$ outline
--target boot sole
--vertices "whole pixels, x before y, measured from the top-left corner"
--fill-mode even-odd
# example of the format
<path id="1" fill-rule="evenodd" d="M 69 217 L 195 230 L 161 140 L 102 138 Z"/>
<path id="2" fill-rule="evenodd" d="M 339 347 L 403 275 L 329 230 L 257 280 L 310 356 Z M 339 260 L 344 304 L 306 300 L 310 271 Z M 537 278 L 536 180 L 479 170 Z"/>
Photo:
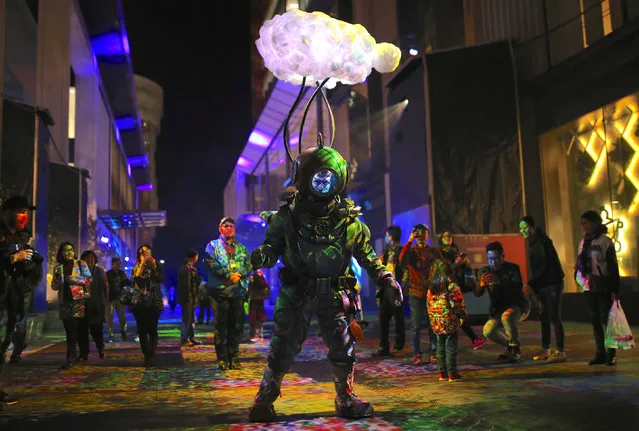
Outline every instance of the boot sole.
<path id="1" fill-rule="evenodd" d="M 270 423 L 276 421 L 276 415 L 272 406 L 258 405 L 253 405 L 249 410 L 249 421 L 257 423 Z"/>
<path id="2" fill-rule="evenodd" d="M 374 408 L 370 405 L 364 412 L 358 415 L 347 413 L 349 412 L 343 412 L 337 411 L 337 416 L 342 418 L 349 419 L 354 419 L 369 418 L 374 416 Z"/>

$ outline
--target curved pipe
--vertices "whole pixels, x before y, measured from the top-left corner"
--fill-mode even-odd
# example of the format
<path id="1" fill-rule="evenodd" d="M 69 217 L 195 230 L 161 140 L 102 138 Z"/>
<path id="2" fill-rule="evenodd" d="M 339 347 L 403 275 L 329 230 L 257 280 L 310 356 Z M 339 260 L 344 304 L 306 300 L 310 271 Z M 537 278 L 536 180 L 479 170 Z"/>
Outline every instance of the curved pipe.
<path id="1" fill-rule="evenodd" d="M 299 153 L 301 153 L 301 146 L 304 126 L 307 115 L 311 105 L 316 96 L 320 92 L 324 85 L 328 82 L 329 78 L 326 78 L 322 83 L 318 85 L 316 89 L 307 103 L 305 109 L 300 126 L 299 141 Z"/>
<path id="2" fill-rule="evenodd" d="M 299 93 L 292 106 L 289 112 L 284 125 L 283 136 L 283 142 L 288 158 L 293 165 L 296 161 L 293 159 L 290 147 L 289 136 L 289 124 L 291 117 L 293 113 L 297 107 L 304 93 L 305 86 L 306 82 L 306 77 L 303 77 Z M 301 149 L 301 136 L 298 144 Z"/>
<path id="3" fill-rule="evenodd" d="M 331 124 L 331 137 L 329 147 L 332 147 L 334 142 L 336 132 L 335 121 L 334 115 L 326 94 L 325 89 L 322 89 L 321 92 L 322 98 L 327 107 L 327 109 L 329 113 Z"/>

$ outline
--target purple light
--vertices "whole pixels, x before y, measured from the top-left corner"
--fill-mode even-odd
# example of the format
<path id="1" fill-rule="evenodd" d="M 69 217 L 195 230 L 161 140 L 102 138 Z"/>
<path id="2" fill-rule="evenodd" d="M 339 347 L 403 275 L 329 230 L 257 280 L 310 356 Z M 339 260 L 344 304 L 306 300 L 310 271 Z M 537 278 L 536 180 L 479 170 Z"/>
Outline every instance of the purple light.
<path id="1" fill-rule="evenodd" d="M 152 183 L 148 183 L 146 184 L 142 184 L 137 186 L 136 189 L 138 191 L 148 191 L 153 190 L 153 185 Z"/>
<path id="2" fill-rule="evenodd" d="M 255 130 L 250 134 L 249 138 L 249 142 L 253 143 L 253 144 L 258 146 L 265 147 L 269 146 L 271 140 L 268 136 L 261 132 Z"/>
<path id="3" fill-rule="evenodd" d="M 247 168 L 251 166 L 251 164 L 250 160 L 249 160 L 243 156 L 241 156 L 238 158 L 237 165 L 242 167 Z"/>
<path id="4" fill-rule="evenodd" d="M 127 55 L 129 52 L 129 47 L 128 38 L 127 38 L 116 31 L 106 33 L 92 37 L 91 42 L 95 56 L 108 56 Z"/>
<path id="5" fill-rule="evenodd" d="M 126 33 L 126 31 L 124 31 L 122 37 L 122 42 L 124 50 L 124 53 L 128 55 L 130 54 L 130 47 L 128 37 Z"/>
<path id="6" fill-rule="evenodd" d="M 299 136 L 295 136 L 291 138 L 290 139 L 290 145 L 297 145 L 299 142 Z"/>
<path id="7" fill-rule="evenodd" d="M 244 219 L 249 222 L 254 223 L 260 223 L 263 221 L 259 215 L 255 214 L 246 214 L 245 216 L 244 214 Z"/>
<path id="8" fill-rule="evenodd" d="M 119 130 L 117 126 L 113 129 L 115 130 L 115 134 L 116 142 L 119 144 L 121 144 L 121 138 Z"/>
<path id="9" fill-rule="evenodd" d="M 110 240 L 109 239 L 108 237 L 102 236 L 101 235 L 100 241 L 104 244 L 108 244 Z"/>
<path id="10" fill-rule="evenodd" d="M 124 117 L 120 117 L 115 120 L 117 128 L 121 131 L 124 131 L 133 130 L 137 127 L 137 123 L 136 119 L 130 116 L 126 116 Z"/>
<path id="11" fill-rule="evenodd" d="M 133 156 L 128 158 L 128 162 L 131 167 L 145 167 L 149 164 L 148 155 L 140 155 L 138 156 Z"/>
<path id="12" fill-rule="evenodd" d="M 279 161 L 279 164 L 283 164 L 285 161 L 284 157 L 283 159 L 282 157 Z"/>
<path id="13" fill-rule="evenodd" d="M 132 175 L 131 165 L 128 162 L 127 165 L 127 172 L 129 177 L 133 176 Z"/>

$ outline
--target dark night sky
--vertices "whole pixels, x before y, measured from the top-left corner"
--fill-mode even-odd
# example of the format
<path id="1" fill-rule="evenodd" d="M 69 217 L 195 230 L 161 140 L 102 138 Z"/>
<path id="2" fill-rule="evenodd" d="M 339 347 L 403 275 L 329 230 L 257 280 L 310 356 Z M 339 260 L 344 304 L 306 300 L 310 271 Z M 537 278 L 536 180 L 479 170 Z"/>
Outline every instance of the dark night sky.
<path id="1" fill-rule="evenodd" d="M 220 1 L 204 0 L 190 0 L 178 3 L 172 0 L 123 0 L 125 19 L 129 37 L 134 71 L 159 83 L 164 89 L 164 115 L 157 153 L 158 192 L 160 207 L 168 211 L 168 227 L 160 228 L 154 244 L 154 256 L 166 260 L 167 275 L 175 271 L 188 247 L 202 250 L 208 241 L 217 236 L 217 225 L 223 214 L 223 188 L 252 127 L 251 112 L 250 52 L 251 46 L 249 0 Z"/>

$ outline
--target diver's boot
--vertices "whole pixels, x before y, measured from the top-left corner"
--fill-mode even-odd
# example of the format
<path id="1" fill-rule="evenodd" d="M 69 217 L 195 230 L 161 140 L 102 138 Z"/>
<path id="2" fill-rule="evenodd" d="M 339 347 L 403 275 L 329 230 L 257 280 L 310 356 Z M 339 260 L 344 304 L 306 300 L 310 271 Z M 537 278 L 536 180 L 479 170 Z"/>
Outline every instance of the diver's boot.
<path id="1" fill-rule="evenodd" d="M 259 390 L 255 398 L 252 406 L 249 410 L 249 420 L 252 422 L 274 422 L 276 418 L 276 414 L 273 404 L 280 394 L 281 383 L 285 373 L 276 373 L 267 365 L 263 375 Z"/>
<path id="2" fill-rule="evenodd" d="M 342 366 L 333 365 L 334 383 L 337 395 L 335 399 L 335 407 L 337 416 L 349 419 L 356 419 L 370 417 L 374 416 L 374 410 L 371 404 L 367 401 L 360 399 L 356 394 L 353 387 L 354 371 L 353 366 L 349 364 L 344 364 Z"/>

